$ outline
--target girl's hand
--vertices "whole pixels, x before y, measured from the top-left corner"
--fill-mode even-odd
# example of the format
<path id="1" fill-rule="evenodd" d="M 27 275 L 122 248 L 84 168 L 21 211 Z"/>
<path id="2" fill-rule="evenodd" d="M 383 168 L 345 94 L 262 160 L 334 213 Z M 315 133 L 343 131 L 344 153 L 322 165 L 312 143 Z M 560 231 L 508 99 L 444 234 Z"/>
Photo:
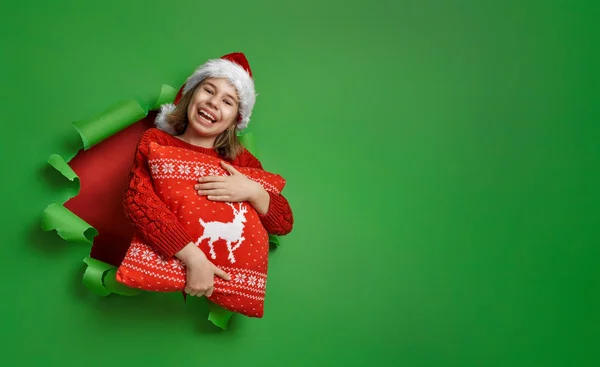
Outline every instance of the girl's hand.
<path id="1" fill-rule="evenodd" d="M 191 296 L 203 296 L 210 297 L 214 290 L 214 277 L 217 276 L 227 281 L 231 280 L 231 276 L 221 269 L 215 266 L 194 243 L 190 243 L 176 254 L 176 257 L 183 261 L 186 266 L 186 283 L 185 292 Z"/>
<path id="2" fill-rule="evenodd" d="M 264 196 L 264 188 L 258 183 L 248 178 L 233 167 L 225 162 L 221 162 L 221 166 L 231 175 L 227 176 L 206 176 L 198 179 L 199 183 L 194 186 L 199 195 L 205 195 L 210 200 L 216 201 L 237 202 L 247 201 L 252 202 L 258 198 Z"/>

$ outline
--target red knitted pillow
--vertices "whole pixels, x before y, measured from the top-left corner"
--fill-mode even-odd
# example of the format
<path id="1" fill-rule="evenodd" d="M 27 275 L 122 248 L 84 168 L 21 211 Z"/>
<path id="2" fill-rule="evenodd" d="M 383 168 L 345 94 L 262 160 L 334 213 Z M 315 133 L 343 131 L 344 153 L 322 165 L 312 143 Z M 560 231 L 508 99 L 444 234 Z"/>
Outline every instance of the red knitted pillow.
<path id="1" fill-rule="evenodd" d="M 209 300 L 227 309 L 252 317 L 262 317 L 266 287 L 269 243 L 268 234 L 254 208 L 247 202 L 237 203 L 215 202 L 197 194 L 194 187 L 199 177 L 210 175 L 229 175 L 220 165 L 220 159 L 186 149 L 163 146 L 151 142 L 149 156 L 149 165 L 156 191 L 172 212 L 178 216 L 180 221 L 199 247 L 214 264 L 233 276 L 229 282 L 215 276 L 214 291 Z M 186 281 L 185 265 L 178 258 L 164 259 L 136 234 L 125 257 L 117 271 L 117 280 L 129 287 L 158 292 L 178 292 L 184 290 Z M 286 181 L 280 176 L 257 168 L 234 167 L 250 179 L 259 183 L 268 191 L 278 193 L 284 188 Z"/>

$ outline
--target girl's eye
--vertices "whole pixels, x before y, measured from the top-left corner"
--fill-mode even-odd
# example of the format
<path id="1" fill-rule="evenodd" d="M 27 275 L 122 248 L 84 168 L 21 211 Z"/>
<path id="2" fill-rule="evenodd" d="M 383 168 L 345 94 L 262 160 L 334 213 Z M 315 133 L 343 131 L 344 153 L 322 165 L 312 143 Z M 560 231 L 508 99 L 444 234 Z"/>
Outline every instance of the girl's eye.
<path id="1" fill-rule="evenodd" d="M 210 89 L 206 88 L 205 89 L 207 93 L 212 94 L 212 91 Z"/>
<path id="2" fill-rule="evenodd" d="M 230 106 L 233 104 L 228 100 L 225 100 L 225 103 Z"/>

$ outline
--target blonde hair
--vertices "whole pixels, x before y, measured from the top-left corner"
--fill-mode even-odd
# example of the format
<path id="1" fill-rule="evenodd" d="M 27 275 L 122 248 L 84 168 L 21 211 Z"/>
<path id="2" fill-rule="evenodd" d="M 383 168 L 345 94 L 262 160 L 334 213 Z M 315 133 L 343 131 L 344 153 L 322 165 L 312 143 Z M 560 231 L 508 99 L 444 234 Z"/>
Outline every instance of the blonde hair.
<path id="1" fill-rule="evenodd" d="M 242 151 L 242 146 L 237 136 L 236 128 L 237 120 L 236 120 L 224 131 L 216 137 L 214 148 L 220 156 L 228 160 L 232 160 L 236 158 L 238 154 Z M 172 126 L 175 131 L 175 135 L 180 135 L 184 133 L 189 123 L 187 110 L 190 102 L 195 91 L 202 83 L 198 83 L 194 88 L 183 94 L 175 109 L 166 117 L 167 123 Z"/>

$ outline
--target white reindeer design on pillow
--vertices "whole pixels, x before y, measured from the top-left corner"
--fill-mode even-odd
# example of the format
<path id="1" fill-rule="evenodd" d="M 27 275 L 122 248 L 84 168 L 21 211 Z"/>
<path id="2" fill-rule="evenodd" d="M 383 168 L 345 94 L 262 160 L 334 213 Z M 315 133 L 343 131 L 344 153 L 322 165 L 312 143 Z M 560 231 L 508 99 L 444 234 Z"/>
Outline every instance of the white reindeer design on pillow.
<path id="1" fill-rule="evenodd" d="M 245 238 L 242 235 L 246 218 L 244 214 L 247 213 L 247 209 L 241 202 L 239 206 L 239 210 L 234 207 L 231 203 L 226 203 L 233 209 L 234 219 L 230 222 L 222 222 L 218 221 L 204 222 L 200 217 L 199 221 L 205 230 L 195 243 L 198 247 L 203 240 L 208 239 L 208 244 L 210 248 L 210 254 L 212 259 L 216 259 L 216 254 L 214 250 L 214 242 L 220 239 L 225 240 L 229 254 L 228 259 L 232 264 L 235 263 L 234 251 L 238 249 Z"/>

